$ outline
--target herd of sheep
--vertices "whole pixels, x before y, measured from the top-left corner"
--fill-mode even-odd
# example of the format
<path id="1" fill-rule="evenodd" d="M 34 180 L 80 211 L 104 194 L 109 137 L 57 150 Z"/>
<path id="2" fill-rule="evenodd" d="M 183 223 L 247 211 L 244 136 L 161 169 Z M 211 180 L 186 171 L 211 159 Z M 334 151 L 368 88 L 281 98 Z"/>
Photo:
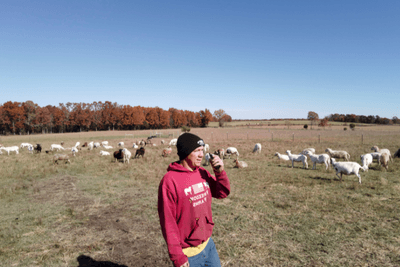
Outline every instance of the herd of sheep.
<path id="1" fill-rule="evenodd" d="M 324 164 L 327 171 L 331 164 L 336 171 L 336 176 L 342 181 L 342 174 L 349 175 L 355 174 L 359 179 L 359 183 L 361 183 L 361 177 L 358 170 L 368 171 L 369 166 L 376 160 L 378 164 L 383 166 L 387 171 L 389 162 L 394 160 L 392 159 L 400 156 L 400 149 L 392 156 L 388 149 L 381 149 L 377 146 L 374 146 L 370 149 L 374 152 L 361 155 L 361 165 L 356 162 L 350 162 L 350 155 L 347 151 L 334 150 L 327 148 L 324 154 L 315 154 L 315 148 L 307 148 L 298 154 L 294 154 L 288 149 L 284 155 L 276 151 L 275 156 L 282 160 L 291 162 L 293 168 L 295 162 L 302 162 L 303 168 L 308 169 L 308 158 L 313 164 L 312 170 L 316 169 L 316 164 Z M 214 155 L 218 155 L 221 159 L 230 158 L 233 154 L 236 158 L 234 162 L 236 168 L 245 168 L 249 166 L 245 161 L 239 161 L 239 151 L 234 147 L 229 147 L 226 149 L 221 148 L 216 150 L 213 154 L 209 153 L 209 146 L 207 143 L 204 148 L 204 166 L 209 165 L 210 158 Z M 73 157 L 83 148 L 90 150 L 97 148 L 110 149 L 114 147 L 109 145 L 108 141 L 98 142 L 93 142 L 85 142 L 81 147 L 79 141 L 72 148 L 64 148 L 64 143 L 51 145 L 49 150 L 45 150 L 46 154 L 55 151 L 70 151 Z M 129 163 L 129 161 L 132 157 L 132 153 L 126 148 L 124 142 L 119 142 L 117 145 L 118 149 L 113 154 L 102 149 L 99 154 L 102 156 L 113 156 L 113 160 Z M 5 151 L 8 155 L 12 152 L 19 153 L 19 149 L 27 148 L 30 153 L 39 153 L 43 150 L 40 144 L 34 145 L 27 143 L 23 143 L 19 146 L 5 147 L 0 143 L 0 155 Z M 137 149 L 134 158 L 144 156 L 145 150 L 144 146 L 149 145 L 156 146 L 152 142 L 153 135 L 144 140 L 133 143 L 132 148 Z M 166 157 L 171 155 L 172 151 L 172 146 L 176 146 L 177 139 L 172 139 L 169 143 L 167 148 L 163 148 L 161 156 Z M 63 161 L 70 164 L 69 155 L 65 154 L 55 154 L 53 157 L 54 164 Z M 261 144 L 259 142 L 254 146 L 253 153 L 261 153 Z M 161 144 L 165 144 L 164 140 L 161 140 Z M 340 159 L 345 161 L 336 161 Z"/>

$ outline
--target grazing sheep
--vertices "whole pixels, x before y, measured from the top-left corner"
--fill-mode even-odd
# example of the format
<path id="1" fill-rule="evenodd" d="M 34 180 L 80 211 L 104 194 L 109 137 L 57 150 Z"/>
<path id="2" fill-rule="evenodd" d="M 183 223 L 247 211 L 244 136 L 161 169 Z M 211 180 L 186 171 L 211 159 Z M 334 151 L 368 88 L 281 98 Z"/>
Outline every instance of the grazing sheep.
<path id="1" fill-rule="evenodd" d="M 115 162 L 117 162 L 119 160 L 123 160 L 124 158 L 124 154 L 123 149 L 119 149 L 119 150 L 114 152 L 113 157 L 114 155 Z"/>
<path id="2" fill-rule="evenodd" d="M 60 145 L 61 144 L 62 147 L 64 145 L 64 141 L 61 141 Z"/>
<path id="3" fill-rule="evenodd" d="M 50 149 L 52 152 L 55 148 L 56 149 L 58 150 L 56 151 L 65 150 L 63 146 L 62 148 L 62 145 L 56 144 L 52 144 Z"/>
<path id="4" fill-rule="evenodd" d="M 37 144 L 34 148 L 34 149 L 36 152 L 37 153 L 41 153 L 42 149 L 41 144 Z"/>
<path id="5" fill-rule="evenodd" d="M 88 143 L 86 142 L 81 146 L 84 147 L 88 147 Z"/>
<path id="6" fill-rule="evenodd" d="M 137 149 L 135 155 L 134 159 L 135 158 L 137 157 L 138 159 L 141 155 L 143 159 L 145 152 L 145 151 L 144 147 L 140 147 L 140 149 Z"/>
<path id="7" fill-rule="evenodd" d="M 386 152 L 382 153 L 380 158 L 380 162 L 383 167 L 385 167 L 386 170 L 388 170 L 388 165 L 390 157 L 391 156 L 387 153 Z"/>
<path id="8" fill-rule="evenodd" d="M 78 148 L 76 147 L 72 147 L 71 150 L 73 156 L 75 157 L 75 155 L 78 151 Z"/>
<path id="9" fill-rule="evenodd" d="M 28 148 L 28 152 L 32 154 L 33 154 L 34 149 L 33 145 L 29 145 Z"/>
<path id="10" fill-rule="evenodd" d="M 87 147 L 88 147 L 88 150 L 93 150 L 94 146 L 94 142 L 93 141 L 89 143 Z"/>
<path id="11" fill-rule="evenodd" d="M 113 149 L 113 147 L 108 145 L 103 145 L 104 149 Z"/>
<path id="12" fill-rule="evenodd" d="M 109 152 L 105 151 L 101 150 L 103 151 L 100 151 L 100 155 L 103 156 L 108 156 L 111 154 Z"/>
<path id="13" fill-rule="evenodd" d="M 217 155 L 222 159 L 224 159 L 225 155 L 225 150 L 222 148 L 217 150 L 213 153 L 216 155 Z"/>
<path id="14" fill-rule="evenodd" d="M 177 142 L 177 138 L 174 138 L 176 139 L 172 139 L 169 143 L 169 146 L 176 146 Z"/>
<path id="15" fill-rule="evenodd" d="M 364 167 L 364 171 L 368 171 L 369 165 L 371 165 L 373 161 L 373 155 L 372 157 L 371 153 L 367 153 L 369 154 L 362 155 L 360 156 L 362 165 Z"/>
<path id="16" fill-rule="evenodd" d="M 393 161 L 391 154 L 389 149 L 384 149 L 386 148 L 381 149 L 380 150 L 378 146 L 374 146 L 370 149 L 373 150 L 375 152 L 384 153 L 388 154 L 390 161 Z"/>
<path id="17" fill-rule="evenodd" d="M 133 143 L 132 148 L 137 149 L 139 148 L 138 145 L 135 144 L 137 143 Z"/>
<path id="18" fill-rule="evenodd" d="M 274 156 L 276 156 L 281 160 L 289 161 L 290 160 L 288 155 L 281 154 L 278 152 L 276 152 Z"/>
<path id="19" fill-rule="evenodd" d="M 342 158 L 346 160 L 347 161 L 351 160 L 350 159 L 350 154 L 348 152 L 344 151 L 336 151 L 329 148 L 328 148 L 324 151 L 328 153 L 331 158 L 335 158 L 339 159 Z"/>
<path id="20" fill-rule="evenodd" d="M 60 161 L 64 160 L 66 164 L 67 162 L 70 163 L 71 163 L 69 159 L 69 156 L 65 154 L 55 154 L 53 157 L 54 164 L 58 163 L 59 159 Z"/>
<path id="21" fill-rule="evenodd" d="M 93 145 L 94 148 L 97 148 L 101 146 L 102 145 L 98 142 L 94 142 Z"/>
<path id="22" fill-rule="evenodd" d="M 309 169 L 308 168 L 307 157 L 304 155 L 298 154 L 300 155 L 293 155 L 290 150 L 287 150 L 286 152 L 289 158 L 289 159 L 292 163 L 292 169 L 294 166 L 294 162 L 302 162 L 303 164 L 303 168 Z"/>
<path id="23" fill-rule="evenodd" d="M 235 166 L 237 168 L 244 168 L 248 167 L 248 164 L 247 163 L 243 161 L 240 161 L 237 159 L 234 160 Z"/>
<path id="24" fill-rule="evenodd" d="M 313 148 L 308 148 L 304 149 L 301 153 L 300 151 L 300 154 L 305 155 L 306 155 L 307 150 L 308 151 L 313 153 L 311 154 L 315 154 L 315 149 Z"/>
<path id="25" fill-rule="evenodd" d="M 253 148 L 253 153 L 261 153 L 261 149 L 262 147 L 260 143 L 256 143 L 254 149 Z"/>
<path id="26" fill-rule="evenodd" d="M 203 166 L 208 166 L 210 161 L 211 157 L 210 153 L 206 153 L 204 156 L 205 162 L 204 160 Z"/>
<path id="27" fill-rule="evenodd" d="M 161 140 L 161 144 L 164 144 L 166 142 L 163 140 Z"/>
<path id="28" fill-rule="evenodd" d="M 239 155 L 239 154 L 238 150 L 234 147 L 228 147 L 226 150 L 226 151 L 225 155 L 228 156 L 229 160 L 231 155 L 236 155 L 236 159 L 238 159 Z"/>
<path id="29" fill-rule="evenodd" d="M 364 172 L 365 171 L 365 167 L 363 167 L 359 164 L 356 162 L 335 162 L 337 161 L 333 158 L 331 158 L 331 163 L 334 168 L 336 171 L 336 175 L 342 182 L 342 176 L 343 174 L 348 175 L 354 174 L 359 178 L 359 182 L 361 185 L 361 176 L 359 175 L 359 171 L 361 168 Z M 340 173 L 340 177 L 339 175 Z"/>
<path id="30" fill-rule="evenodd" d="M 373 159 L 377 160 L 378 164 L 380 164 L 380 161 L 379 160 L 381 156 L 381 153 L 379 152 L 371 152 L 373 153 L 369 153 L 372 157 Z"/>
<path id="31" fill-rule="evenodd" d="M 138 141 L 138 146 L 146 146 L 146 142 L 142 139 L 143 140 Z"/>
<path id="32" fill-rule="evenodd" d="M 400 149 L 398 149 L 395 153 L 393 157 L 395 158 L 397 158 L 395 157 L 400 158 Z"/>
<path id="33" fill-rule="evenodd" d="M 124 147 L 124 142 L 119 142 L 118 145 L 118 147 Z"/>
<path id="34" fill-rule="evenodd" d="M 169 145 L 168 148 L 164 149 L 163 148 L 162 156 L 165 157 L 170 156 L 172 152 L 172 149 Z"/>
<path id="35" fill-rule="evenodd" d="M 108 146 L 109 142 L 107 141 L 102 141 L 101 144 L 103 146 Z"/>
<path id="36" fill-rule="evenodd" d="M 19 147 L 17 146 L 5 147 L 1 146 L 3 147 L 0 147 L 0 150 L 4 150 L 7 151 L 7 152 L 9 156 L 10 152 L 16 152 L 14 153 L 19 154 Z"/>
<path id="37" fill-rule="evenodd" d="M 313 170 L 316 169 L 316 164 L 325 164 L 326 168 L 326 170 L 328 170 L 330 163 L 330 156 L 327 154 L 315 154 L 309 150 L 306 150 L 305 153 L 305 155 L 310 157 L 310 158 L 313 163 Z"/>
<path id="38" fill-rule="evenodd" d="M 28 149 L 29 146 L 33 146 L 29 143 L 21 143 L 20 148 L 21 149 L 25 148 L 26 146 Z"/>
<path id="39" fill-rule="evenodd" d="M 80 142 L 76 142 L 75 147 L 78 148 L 80 144 Z"/>

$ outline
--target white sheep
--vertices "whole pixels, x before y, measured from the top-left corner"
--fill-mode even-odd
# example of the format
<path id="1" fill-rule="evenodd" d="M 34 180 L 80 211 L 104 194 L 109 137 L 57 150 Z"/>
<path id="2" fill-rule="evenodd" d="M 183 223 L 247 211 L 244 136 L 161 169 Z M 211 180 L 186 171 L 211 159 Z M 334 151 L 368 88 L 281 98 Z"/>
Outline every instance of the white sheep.
<path id="1" fill-rule="evenodd" d="M 108 145 L 103 145 L 104 149 L 113 149 L 113 147 Z"/>
<path id="2" fill-rule="evenodd" d="M 281 160 L 289 161 L 290 160 L 288 155 L 281 154 L 278 152 L 276 152 L 274 156 L 276 156 Z"/>
<path id="3" fill-rule="evenodd" d="M 29 148 L 29 146 L 34 146 L 32 144 L 28 143 L 21 143 L 20 148 L 21 149 L 26 147 Z"/>
<path id="4" fill-rule="evenodd" d="M 261 153 L 261 151 L 262 147 L 260 143 L 256 143 L 254 149 L 253 148 L 253 153 Z"/>
<path id="5" fill-rule="evenodd" d="M 94 142 L 93 145 L 94 148 L 97 148 L 101 146 L 102 145 L 98 142 Z"/>
<path id="6" fill-rule="evenodd" d="M 163 140 L 161 140 L 161 144 L 164 144 L 166 142 Z"/>
<path id="7" fill-rule="evenodd" d="M 118 143 L 118 147 L 124 147 L 124 141 L 123 143 L 122 141 Z"/>
<path id="8" fill-rule="evenodd" d="M 307 157 L 304 155 L 299 154 L 297 155 L 293 155 L 290 150 L 287 150 L 286 152 L 289 158 L 289 159 L 292 163 L 292 169 L 294 166 L 294 162 L 302 162 L 303 164 L 303 168 L 309 169 L 308 168 Z"/>
<path id="9" fill-rule="evenodd" d="M 75 155 L 78 151 L 78 148 L 76 147 L 72 147 L 71 150 L 73 156 L 75 157 Z"/>
<path id="10" fill-rule="evenodd" d="M 388 165 L 390 157 L 390 155 L 388 153 L 384 152 L 383 154 L 382 152 L 380 159 L 379 159 L 382 166 L 384 166 L 387 171 L 388 169 Z"/>
<path id="11" fill-rule="evenodd" d="M 29 145 L 28 148 L 29 153 L 33 154 L 34 148 L 34 146 L 33 145 Z"/>
<path id="12" fill-rule="evenodd" d="M 222 148 L 217 150 L 213 153 L 216 155 L 217 155 L 222 159 L 224 159 L 225 154 L 225 150 Z"/>
<path id="13" fill-rule="evenodd" d="M 336 176 L 342 181 L 342 176 L 343 174 L 348 175 L 354 174 L 359 178 L 359 182 L 361 185 L 361 177 L 359 173 L 360 168 L 361 169 L 364 171 L 365 171 L 365 167 L 363 167 L 359 164 L 356 162 L 335 162 L 337 161 L 333 158 L 331 158 L 331 163 L 334 168 L 335 168 L 336 172 Z M 340 173 L 340 177 L 339 175 Z"/>
<path id="14" fill-rule="evenodd" d="M 203 164 L 204 166 L 208 166 L 211 158 L 210 153 L 206 153 L 204 156 L 205 162 Z"/>
<path id="15" fill-rule="evenodd" d="M 77 142 L 76 143 L 74 147 L 78 148 L 80 146 L 80 142 L 79 141 Z"/>
<path id="16" fill-rule="evenodd" d="M 52 152 L 55 148 L 56 149 L 58 150 L 56 151 L 65 150 L 63 146 L 58 144 L 52 144 L 50 149 Z"/>
<path id="17" fill-rule="evenodd" d="M 330 156 L 327 154 L 315 154 L 309 150 L 306 150 L 305 153 L 305 155 L 309 156 L 311 160 L 313 163 L 313 168 L 311 169 L 316 169 L 316 164 L 325 164 L 326 168 L 326 170 L 328 170 L 330 163 Z"/>
<path id="18" fill-rule="evenodd" d="M 248 164 L 247 163 L 243 161 L 240 161 L 237 159 L 234 160 L 235 166 L 237 168 L 247 168 L 248 166 Z"/>
<path id="19" fill-rule="evenodd" d="M 391 155 L 390 150 L 385 148 L 381 149 L 380 150 L 378 146 L 374 146 L 370 149 L 376 152 L 383 153 L 387 153 L 389 157 L 390 161 L 393 161 L 393 159 Z"/>
<path id="20" fill-rule="evenodd" d="M 137 143 L 133 143 L 132 148 L 137 149 L 139 148 L 138 145 L 135 144 Z"/>
<path id="21" fill-rule="evenodd" d="M 176 139 L 172 139 L 169 143 L 169 146 L 176 146 L 177 142 L 177 138 L 174 138 Z"/>
<path id="22" fill-rule="evenodd" d="M 228 156 L 229 160 L 231 155 L 236 155 L 236 160 L 239 156 L 239 153 L 237 149 L 234 147 L 229 147 L 226 149 L 225 156 Z"/>
<path id="23" fill-rule="evenodd" d="M 61 160 L 65 161 L 65 163 L 71 163 L 69 159 L 69 156 L 64 154 L 55 154 L 53 157 L 54 164 L 57 163 L 58 165 L 58 161 Z"/>
<path id="24" fill-rule="evenodd" d="M 10 152 L 16 152 L 14 153 L 19 154 L 19 150 L 18 146 L 4 147 L 3 145 L 1 148 L 0 146 L 0 150 L 4 150 L 7 151 L 7 152 L 9 156 Z"/>
<path id="25" fill-rule="evenodd" d="M 127 160 L 128 164 L 131 157 L 131 152 L 127 149 L 125 148 L 122 150 L 124 154 L 123 160 L 124 164 Z"/>
<path id="26" fill-rule="evenodd" d="M 371 154 L 373 153 L 368 153 L 364 155 L 362 155 L 360 156 L 362 165 L 363 166 L 365 171 L 368 171 L 369 165 L 371 165 L 373 161 L 373 156 Z"/>
<path id="27" fill-rule="evenodd" d="M 103 146 L 108 146 L 109 144 L 109 142 L 107 141 L 102 141 L 101 144 Z"/>
<path id="28" fill-rule="evenodd" d="M 101 150 L 103 151 L 100 151 L 100 155 L 103 156 L 108 156 L 111 154 L 109 152 L 105 151 Z"/>
<path id="29" fill-rule="evenodd" d="M 339 159 L 342 158 L 346 160 L 347 161 L 351 160 L 350 159 L 350 155 L 349 153 L 345 151 L 333 150 L 329 148 L 328 148 L 324 151 L 327 152 L 330 156 L 331 158 L 335 158 Z"/>
<path id="30" fill-rule="evenodd" d="M 89 143 L 88 146 L 88 150 L 93 150 L 94 146 L 94 142 L 93 141 Z"/>
<path id="31" fill-rule="evenodd" d="M 313 154 L 315 154 L 315 149 L 313 148 L 308 148 L 304 149 L 301 153 L 300 151 L 300 154 L 305 155 L 306 155 L 307 150 L 308 151 L 312 153 Z"/>
<path id="32" fill-rule="evenodd" d="M 209 144 L 205 144 L 204 147 L 203 152 L 206 153 L 208 152 L 210 148 L 209 149 Z"/>

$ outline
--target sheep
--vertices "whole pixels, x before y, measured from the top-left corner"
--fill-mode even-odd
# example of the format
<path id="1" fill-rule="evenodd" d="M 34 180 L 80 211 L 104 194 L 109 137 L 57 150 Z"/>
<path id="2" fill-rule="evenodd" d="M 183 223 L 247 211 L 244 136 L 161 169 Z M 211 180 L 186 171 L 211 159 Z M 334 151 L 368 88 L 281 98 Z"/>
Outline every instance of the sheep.
<path id="1" fill-rule="evenodd" d="M 146 146 L 146 143 L 143 139 L 137 142 L 138 144 L 138 146 Z"/>
<path id="2" fill-rule="evenodd" d="M 123 161 L 124 157 L 124 154 L 123 149 L 119 149 L 119 150 L 114 152 L 113 157 L 114 155 L 115 162 L 117 162 L 117 161 L 122 159 Z"/>
<path id="3" fill-rule="evenodd" d="M 100 155 L 102 156 L 106 156 L 110 155 L 110 153 L 106 151 L 102 151 L 104 150 L 100 151 Z"/>
<path id="4" fill-rule="evenodd" d="M 41 153 L 42 149 L 41 144 L 37 144 L 34 148 L 34 149 L 36 152 L 37 153 Z"/>
<path id="5" fill-rule="evenodd" d="M 235 166 L 237 168 L 244 168 L 248 167 L 248 164 L 247 163 L 243 161 L 240 161 L 237 159 L 234 160 Z"/>
<path id="6" fill-rule="evenodd" d="M 300 155 L 293 155 L 290 150 L 287 150 L 286 152 L 289 158 L 289 159 L 292 163 L 292 169 L 294 166 L 294 161 L 298 162 L 302 162 L 303 164 L 303 168 L 309 169 L 308 168 L 307 157 L 304 155 L 298 154 Z"/>
<path id="7" fill-rule="evenodd" d="M 224 159 L 225 154 L 225 150 L 222 148 L 217 150 L 213 153 L 216 155 L 217 155 L 222 159 Z"/>
<path id="8" fill-rule="evenodd" d="M 384 149 L 379 149 L 379 147 L 378 146 L 374 146 L 370 149 L 374 151 L 374 152 L 387 153 L 391 162 L 392 160 L 393 162 L 393 159 L 391 155 L 390 150 L 388 149 L 382 148 Z"/>
<path id="9" fill-rule="evenodd" d="M 369 154 L 362 155 L 360 156 L 362 165 L 363 166 L 365 171 L 368 171 L 369 165 L 371 165 L 373 161 L 373 155 L 372 157 L 371 153 L 367 153 Z"/>
<path id="10" fill-rule="evenodd" d="M 172 139 L 169 143 L 169 146 L 176 146 L 177 142 L 177 138 L 174 138 L 176 139 Z"/>
<path id="11" fill-rule="evenodd" d="M 130 151 L 128 149 L 124 148 L 125 149 L 122 149 L 124 155 L 123 160 L 124 164 L 126 161 L 129 165 L 129 161 L 132 155 Z"/>
<path id="12" fill-rule="evenodd" d="M 93 145 L 94 148 L 97 148 L 101 146 L 99 142 L 94 142 Z"/>
<path id="13" fill-rule="evenodd" d="M 80 144 L 79 140 L 78 143 L 77 141 L 74 147 L 78 148 Z"/>
<path id="14" fill-rule="evenodd" d="M 274 156 L 276 156 L 281 160 L 289 161 L 290 160 L 288 155 L 281 154 L 278 152 L 276 152 Z"/>
<path id="15" fill-rule="evenodd" d="M 172 152 L 172 149 L 169 145 L 168 148 L 164 149 L 163 148 L 162 156 L 165 157 L 170 156 Z"/>
<path id="16" fill-rule="evenodd" d="M 206 153 L 208 152 L 210 148 L 209 149 L 209 144 L 205 144 L 204 147 L 203 152 Z"/>
<path id="17" fill-rule="evenodd" d="M 28 148 L 28 152 L 31 154 L 33 154 L 34 149 L 33 145 L 29 145 Z"/>
<path id="18" fill-rule="evenodd" d="M 336 151 L 329 148 L 328 148 L 324 151 L 328 153 L 331 158 L 335 158 L 339 159 L 342 158 L 346 160 L 347 161 L 351 160 L 350 159 L 350 154 L 348 152 L 344 151 Z"/>
<path id="19" fill-rule="evenodd" d="M 365 167 L 363 167 L 359 164 L 356 162 L 335 162 L 337 161 L 333 158 L 331 158 L 331 163 L 334 168 L 335 168 L 336 172 L 336 176 L 342 181 L 342 176 L 343 174 L 348 175 L 354 174 L 359 178 L 359 182 L 361 185 L 361 177 L 359 173 L 360 168 L 361 169 L 364 171 L 365 171 Z M 340 177 L 339 175 L 340 173 Z"/>
<path id="20" fill-rule="evenodd" d="M 7 150 L 8 156 L 10 152 L 16 152 L 16 154 L 19 154 L 19 147 L 17 146 L 5 147 L 2 146 L 1 148 L 0 146 L 0 150 L 5 150 L 6 152 Z"/>
<path id="21" fill-rule="evenodd" d="M 300 154 L 305 155 L 306 155 L 307 150 L 308 151 L 313 153 L 311 154 L 315 154 L 315 149 L 313 148 L 308 148 L 304 149 L 301 153 L 300 151 Z"/>
<path id="22" fill-rule="evenodd" d="M 69 156 L 64 154 L 55 154 L 53 157 L 54 164 L 58 163 L 59 160 L 64 160 L 66 164 L 67 162 L 70 163 L 71 163 L 69 159 Z"/>
<path id="23" fill-rule="evenodd" d="M 380 152 L 371 152 L 373 153 L 369 153 L 372 157 L 373 159 L 377 160 L 378 164 L 380 164 L 380 161 L 379 161 L 381 154 Z"/>
<path id="24" fill-rule="evenodd" d="M 390 155 L 388 153 L 384 152 L 383 154 L 382 152 L 380 159 L 379 159 L 382 166 L 385 167 L 386 170 L 388 170 L 388 165 L 390 157 Z"/>
<path id="25" fill-rule="evenodd" d="M 204 156 L 205 162 L 204 160 L 203 166 L 208 166 L 211 158 L 211 154 L 210 153 L 206 153 Z"/>
<path id="26" fill-rule="evenodd" d="M 86 142 L 81 146 L 84 147 L 88 147 L 88 143 Z"/>
<path id="27" fill-rule="evenodd" d="M 164 144 L 166 142 L 163 140 L 161 140 L 161 144 Z"/>
<path id="28" fill-rule="evenodd" d="M 94 146 L 94 142 L 93 141 L 91 142 L 87 145 L 88 149 L 89 150 L 93 150 Z"/>
<path id="29" fill-rule="evenodd" d="M 113 149 L 113 147 L 108 145 L 103 145 L 104 149 Z"/>
<path id="30" fill-rule="evenodd" d="M 393 157 L 394 158 L 398 157 L 399 159 L 400 157 L 400 149 L 398 149 L 395 153 Z"/>
<path id="31" fill-rule="evenodd" d="M 119 142 L 118 145 L 118 147 L 124 147 L 124 142 Z"/>
<path id="32" fill-rule="evenodd" d="M 62 147 L 64 145 L 64 141 L 61 141 L 60 145 L 61 144 Z"/>
<path id="33" fill-rule="evenodd" d="M 230 160 L 230 156 L 234 154 L 236 155 L 236 159 L 237 158 L 239 157 L 239 153 L 235 147 L 228 147 L 226 150 L 226 151 L 225 155 L 228 156 L 228 157 Z"/>
<path id="34" fill-rule="evenodd" d="M 140 147 L 140 149 L 137 149 L 135 155 L 134 159 L 135 158 L 138 157 L 138 159 L 141 155 L 143 159 L 145 152 L 145 151 L 144 147 Z"/>
<path id="35" fill-rule="evenodd" d="M 52 144 L 50 149 L 52 152 L 55 148 L 56 149 L 58 150 L 56 151 L 65 150 L 63 146 L 62 148 L 62 145 L 56 144 Z"/>
<path id="36" fill-rule="evenodd" d="M 317 163 L 321 164 L 325 164 L 326 168 L 326 170 L 328 170 L 330 163 L 330 156 L 327 154 L 315 154 L 309 150 L 306 150 L 305 153 L 305 155 L 310 157 L 311 161 L 313 162 L 313 166 L 312 170 L 316 169 L 316 165 Z"/>
<path id="37" fill-rule="evenodd" d="M 261 149 L 262 147 L 260 143 L 256 143 L 254 149 L 253 148 L 253 153 L 261 153 Z"/>
<path id="38" fill-rule="evenodd" d="M 75 157 L 75 155 L 78 151 L 78 148 L 76 147 L 72 147 L 71 150 L 73 156 Z"/>
<path id="39" fill-rule="evenodd" d="M 102 141 L 101 144 L 103 147 L 106 146 L 108 146 L 109 142 L 108 144 L 108 141 Z"/>
<path id="40" fill-rule="evenodd" d="M 30 145 L 31 146 L 34 147 L 29 143 L 21 143 L 20 148 L 21 149 L 27 147 L 28 149 Z"/>
<path id="41" fill-rule="evenodd" d="M 132 148 L 137 149 L 139 148 L 138 145 L 135 144 L 137 143 L 133 143 Z"/>

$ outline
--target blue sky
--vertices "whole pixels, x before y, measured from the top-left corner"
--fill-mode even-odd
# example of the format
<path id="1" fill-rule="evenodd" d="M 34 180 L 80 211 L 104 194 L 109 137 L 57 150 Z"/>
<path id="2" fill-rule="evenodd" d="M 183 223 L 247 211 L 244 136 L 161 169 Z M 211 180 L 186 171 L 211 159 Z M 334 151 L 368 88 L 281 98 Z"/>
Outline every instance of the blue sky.
<path id="1" fill-rule="evenodd" d="M 71 102 L 113 101 L 123 105 L 169 108 L 197 111 L 223 109 L 235 119 L 306 118 L 308 111 L 314 111 L 321 117 L 334 113 L 364 115 L 376 115 L 389 118 L 400 117 L 400 1 L 344 1 L 340 0 L 322 1 L 285 1 L 44 1 L 13 1 L 1 1 L 0 16 L 0 102 L 30 100 L 42 106 Z"/>

